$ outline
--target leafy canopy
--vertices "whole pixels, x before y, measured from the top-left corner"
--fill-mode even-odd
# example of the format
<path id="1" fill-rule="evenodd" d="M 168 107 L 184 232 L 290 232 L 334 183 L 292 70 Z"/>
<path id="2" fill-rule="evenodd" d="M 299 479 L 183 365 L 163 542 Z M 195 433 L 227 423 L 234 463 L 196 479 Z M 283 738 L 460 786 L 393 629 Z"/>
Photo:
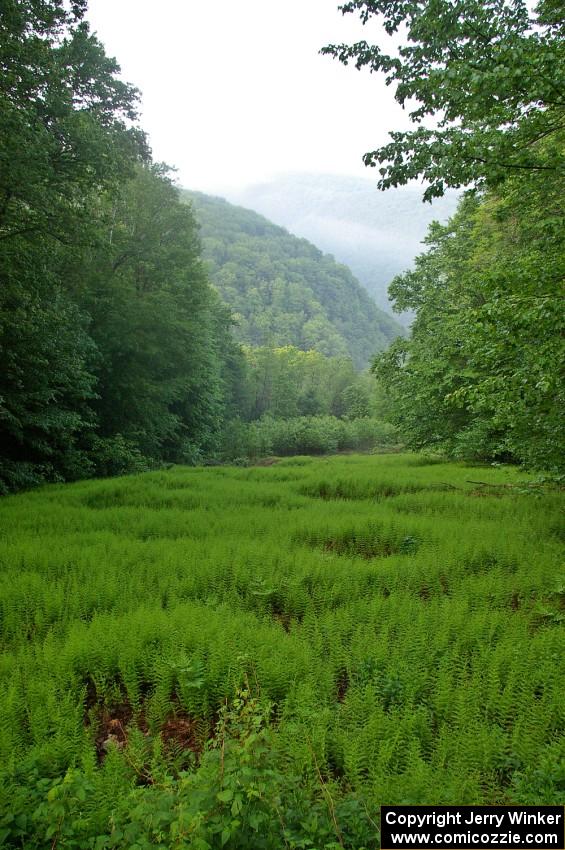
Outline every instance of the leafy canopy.
<path id="1" fill-rule="evenodd" d="M 0 492 L 39 483 L 135 469 L 159 461 L 195 461 L 203 450 L 212 450 L 231 391 L 230 367 L 236 372 L 238 353 L 229 337 L 229 316 L 209 284 L 201 260 L 196 224 L 161 165 L 152 165 L 143 132 L 135 125 L 137 91 L 117 78 L 119 67 L 90 32 L 84 18 L 86 3 L 67 4 L 59 0 L 7 0 L 0 5 L 0 357 Z"/>
<path id="2" fill-rule="evenodd" d="M 388 37 L 404 39 L 396 52 L 388 53 L 378 45 L 363 41 L 353 44 L 331 44 L 321 50 L 346 64 L 353 60 L 357 68 L 368 67 L 371 72 L 384 72 L 387 85 L 396 85 L 395 99 L 409 110 L 415 129 L 405 132 L 390 132 L 391 142 L 364 155 L 365 165 L 380 168 L 379 189 L 399 186 L 421 176 L 429 184 L 424 193 L 424 200 L 443 195 L 446 188 L 472 185 L 493 186 L 499 184 L 508 173 L 533 170 L 554 179 L 565 167 L 562 145 L 549 162 L 536 144 L 541 139 L 562 132 L 565 125 L 565 42 L 563 38 L 565 23 L 562 4 L 551 0 L 542 0 L 531 15 L 524 0 L 351 0 L 340 7 L 343 14 L 358 12 L 364 25 L 379 16 Z"/>
<path id="3" fill-rule="evenodd" d="M 392 397 L 394 419 L 411 447 L 436 447 L 457 456 L 519 461 L 536 468 L 562 473 L 565 442 L 562 412 L 565 403 L 563 377 L 559 366 L 563 361 L 563 281 L 565 277 L 564 219 L 558 186 L 544 187 L 531 172 L 528 178 L 514 176 L 480 199 L 470 192 L 461 201 L 459 211 L 446 226 L 433 225 L 427 238 L 428 252 L 417 257 L 414 269 L 395 278 L 389 290 L 398 309 L 413 309 L 416 313 L 410 341 L 400 340 L 376 360 L 374 369 Z"/>
<path id="4" fill-rule="evenodd" d="M 66 244 L 79 239 L 82 227 L 88 220 L 91 190 L 114 185 L 132 173 L 132 162 L 140 156 L 148 156 L 144 134 L 135 125 L 138 91 L 118 79 L 119 66 L 104 50 L 83 19 L 87 3 L 74 3 L 69 10 L 60 0 L 48 2 L 5 0 L 0 9 L 0 226 L 0 241 L 20 234 L 41 233 L 56 237 Z"/>

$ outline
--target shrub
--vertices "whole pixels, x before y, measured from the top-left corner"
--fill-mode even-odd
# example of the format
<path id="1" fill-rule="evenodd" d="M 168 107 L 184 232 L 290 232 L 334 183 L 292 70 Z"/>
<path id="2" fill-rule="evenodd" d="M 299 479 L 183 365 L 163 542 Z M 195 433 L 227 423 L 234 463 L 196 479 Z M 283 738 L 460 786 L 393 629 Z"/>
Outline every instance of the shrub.
<path id="1" fill-rule="evenodd" d="M 254 423 L 245 424 L 240 421 L 233 422 L 225 433 L 222 452 L 224 459 L 230 460 L 243 457 L 258 457 L 272 455 L 287 456 L 307 454 L 331 454 L 341 450 L 371 450 L 378 446 L 387 446 L 394 445 L 396 441 L 396 429 L 388 423 L 367 417 L 348 420 L 344 420 L 333 416 L 325 415 L 282 419 L 278 419 L 268 416 Z"/>

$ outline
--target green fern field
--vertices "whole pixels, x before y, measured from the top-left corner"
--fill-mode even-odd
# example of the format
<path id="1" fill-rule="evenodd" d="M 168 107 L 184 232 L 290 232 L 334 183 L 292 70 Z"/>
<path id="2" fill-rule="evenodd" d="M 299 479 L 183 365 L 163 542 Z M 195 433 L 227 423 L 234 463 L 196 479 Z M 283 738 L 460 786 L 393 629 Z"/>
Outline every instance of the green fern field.
<path id="1" fill-rule="evenodd" d="M 418 455 L 391 455 L 285 459 L 261 468 L 178 468 L 130 477 L 51 486 L 1 500 L 0 813 L 0 846 L 30 848 L 372 848 L 377 846 L 379 804 L 562 803 L 565 789 L 565 679 L 562 497 L 515 469 L 448 464 Z"/>

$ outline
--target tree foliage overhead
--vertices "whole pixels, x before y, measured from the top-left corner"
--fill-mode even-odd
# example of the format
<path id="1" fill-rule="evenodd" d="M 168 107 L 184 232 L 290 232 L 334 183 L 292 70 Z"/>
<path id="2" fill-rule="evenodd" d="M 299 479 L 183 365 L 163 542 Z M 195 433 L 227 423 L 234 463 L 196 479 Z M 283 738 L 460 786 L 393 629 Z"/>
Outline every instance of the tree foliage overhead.
<path id="1" fill-rule="evenodd" d="M 343 13 L 358 13 L 366 26 L 377 17 L 387 35 L 404 40 L 397 52 L 388 53 L 378 45 L 362 41 L 352 45 L 330 45 L 321 50 L 344 62 L 385 74 L 387 84 L 396 86 L 395 98 L 403 107 L 407 106 L 416 129 L 406 132 L 390 132 L 391 142 L 364 155 L 365 165 L 380 166 L 380 189 L 400 185 L 420 176 L 429 184 L 425 191 L 426 200 L 442 195 L 446 187 L 459 187 L 473 184 L 495 186 L 510 172 L 535 171 L 552 181 L 564 173 L 565 161 L 562 146 L 550 160 L 544 155 L 545 149 L 537 144 L 541 139 L 562 134 L 565 126 L 565 18 L 562 4 L 553 0 L 541 0 L 531 14 L 525 0 L 351 0 L 340 7 Z"/>
<path id="2" fill-rule="evenodd" d="M 351 356 L 358 367 L 364 367 L 375 353 L 386 348 L 394 338 L 404 332 L 398 324 L 379 309 L 346 267 L 338 264 L 306 240 L 297 238 L 253 212 L 230 204 L 223 200 L 194 192 L 185 192 L 184 197 L 191 202 L 201 227 L 203 254 L 209 265 L 211 278 L 222 298 L 232 311 L 236 322 L 236 336 L 241 342 L 257 346 L 269 345 L 276 347 L 292 345 L 303 350 L 313 349 L 327 356 Z"/>

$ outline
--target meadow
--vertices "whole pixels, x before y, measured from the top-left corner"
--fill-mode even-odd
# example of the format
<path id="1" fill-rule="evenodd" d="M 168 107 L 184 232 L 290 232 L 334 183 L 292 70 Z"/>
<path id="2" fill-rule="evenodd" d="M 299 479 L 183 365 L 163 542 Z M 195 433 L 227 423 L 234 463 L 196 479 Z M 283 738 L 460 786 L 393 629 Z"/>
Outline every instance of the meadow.
<path id="1" fill-rule="evenodd" d="M 562 495 L 513 467 L 473 467 L 414 454 L 287 458 L 255 467 L 175 468 L 136 476 L 49 486 L 1 500 L 0 846 L 26 848 L 342 848 L 377 847 L 379 804 L 561 803 L 565 789 L 564 670 L 565 575 L 563 571 Z"/>

